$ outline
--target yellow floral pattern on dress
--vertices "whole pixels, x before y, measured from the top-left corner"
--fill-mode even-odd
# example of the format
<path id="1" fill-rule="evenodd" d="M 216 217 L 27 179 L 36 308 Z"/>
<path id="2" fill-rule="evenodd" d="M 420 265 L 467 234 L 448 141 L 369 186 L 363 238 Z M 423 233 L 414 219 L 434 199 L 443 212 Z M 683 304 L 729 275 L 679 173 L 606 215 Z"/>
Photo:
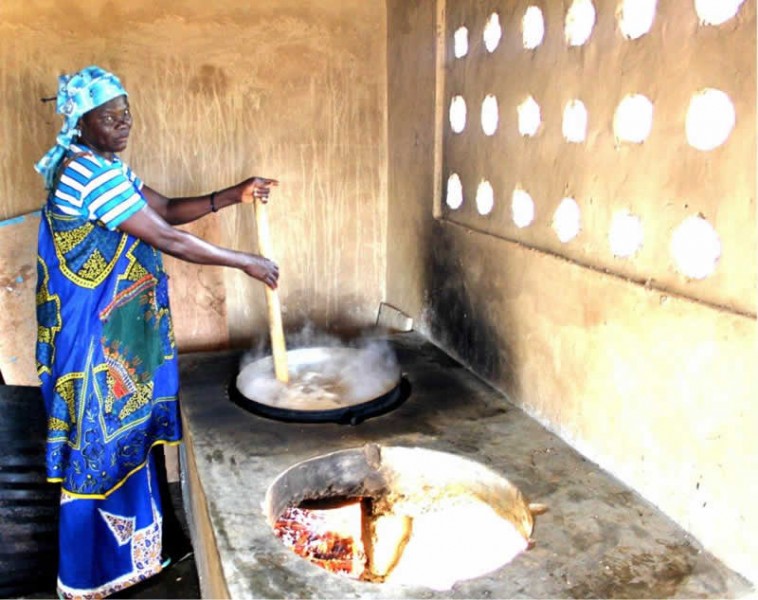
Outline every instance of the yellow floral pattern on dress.
<path id="1" fill-rule="evenodd" d="M 39 257 L 37 262 L 38 278 L 38 283 L 36 295 L 36 303 L 38 315 L 37 323 L 38 349 L 41 353 L 37 358 L 37 374 L 50 373 L 49 365 L 54 361 L 55 350 L 55 338 L 61 327 L 62 322 L 60 297 L 56 294 L 51 294 L 48 288 L 49 282 L 49 275 L 47 266 Z"/>
<path id="2" fill-rule="evenodd" d="M 92 223 L 88 222 L 81 226 L 67 231 L 59 231 L 54 234 L 55 243 L 62 253 L 68 253 L 85 240 L 86 237 L 91 233 L 94 226 Z"/>
<path id="3" fill-rule="evenodd" d="M 51 328 L 46 327 L 38 326 L 37 338 L 39 342 L 48 344 L 52 343 L 53 339 L 53 333 Z"/>
<path id="4" fill-rule="evenodd" d="M 130 265 L 126 274 L 127 279 L 131 281 L 138 281 L 144 277 L 149 275 L 148 271 L 139 263 L 135 261 Z"/>
<path id="5" fill-rule="evenodd" d="M 136 282 L 151 273 L 143 266 L 135 255 L 135 251 L 140 251 L 144 252 L 147 249 L 137 241 L 126 252 L 126 256 L 129 261 L 128 265 L 125 270 L 123 275 L 118 276 L 119 282 L 125 281 L 128 282 Z"/>
<path id="6" fill-rule="evenodd" d="M 127 402 L 118 415 L 120 419 L 124 419 L 136 411 L 143 406 L 147 405 L 151 401 L 153 392 L 153 385 L 151 380 L 148 384 L 138 383 L 136 391 Z"/>
<path id="7" fill-rule="evenodd" d="M 58 431 L 68 432 L 70 428 L 68 423 L 54 417 L 48 418 L 48 429 Z"/>
<path id="8" fill-rule="evenodd" d="M 129 236 L 125 233 L 119 234 L 118 244 L 112 246 L 108 256 L 104 256 L 98 246 L 98 242 L 95 238 L 103 235 L 103 228 L 90 222 L 77 226 L 68 225 L 78 222 L 80 218 L 45 211 L 44 215 L 53 231 L 54 251 L 60 263 L 60 271 L 67 279 L 84 288 L 93 289 L 106 280 L 115 266 Z M 87 254 L 85 259 L 80 258 L 83 253 Z"/>
<path id="9" fill-rule="evenodd" d="M 96 249 L 92 253 L 82 267 L 77 273 L 78 276 L 84 279 L 91 281 L 98 279 L 100 273 L 108 267 L 107 262 L 100 252 Z"/>
<path id="10" fill-rule="evenodd" d="M 75 425 L 77 421 L 75 406 L 75 396 L 77 391 L 75 381 L 82 379 L 83 373 L 72 373 L 62 377 L 56 382 L 55 389 L 56 393 L 63 399 L 68 410 L 69 422 Z"/>

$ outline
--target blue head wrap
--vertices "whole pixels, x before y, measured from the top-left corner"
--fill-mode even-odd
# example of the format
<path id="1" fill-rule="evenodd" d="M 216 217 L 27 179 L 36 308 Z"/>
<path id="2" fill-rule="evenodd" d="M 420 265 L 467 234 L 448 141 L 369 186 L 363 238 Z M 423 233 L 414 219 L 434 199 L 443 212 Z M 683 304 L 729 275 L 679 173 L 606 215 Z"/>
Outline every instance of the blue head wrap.
<path id="1" fill-rule="evenodd" d="M 76 126 L 81 116 L 93 109 L 119 96 L 128 95 L 118 78 L 114 75 L 96 66 L 91 66 L 71 75 L 60 75 L 58 82 L 58 91 L 56 99 L 56 112 L 64 116 L 64 123 L 56 138 L 56 144 L 35 165 L 35 169 L 43 176 L 47 190 L 52 188 L 57 168 L 67 149 L 79 133 Z"/>

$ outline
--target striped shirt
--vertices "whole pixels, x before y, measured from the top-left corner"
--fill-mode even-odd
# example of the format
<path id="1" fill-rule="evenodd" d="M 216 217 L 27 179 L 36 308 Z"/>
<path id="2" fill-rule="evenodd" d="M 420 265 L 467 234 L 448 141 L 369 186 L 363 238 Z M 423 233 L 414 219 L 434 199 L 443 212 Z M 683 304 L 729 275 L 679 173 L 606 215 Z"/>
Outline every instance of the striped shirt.
<path id="1" fill-rule="evenodd" d="M 86 153 L 71 160 L 63 170 L 53 196 L 53 205 L 64 214 L 83 217 L 89 220 L 100 222 L 110 230 L 116 229 L 119 225 L 147 204 L 141 192 L 144 183 L 118 157 L 111 161 L 78 144 L 71 144 L 67 156 Z"/>

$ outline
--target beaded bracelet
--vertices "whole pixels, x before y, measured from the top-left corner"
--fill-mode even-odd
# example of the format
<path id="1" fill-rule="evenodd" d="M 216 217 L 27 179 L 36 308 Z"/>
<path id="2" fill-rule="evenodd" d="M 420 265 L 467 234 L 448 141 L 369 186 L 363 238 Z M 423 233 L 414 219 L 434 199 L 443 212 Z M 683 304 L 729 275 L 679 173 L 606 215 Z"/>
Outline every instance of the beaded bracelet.
<path id="1" fill-rule="evenodd" d="M 217 192 L 213 191 L 210 195 L 210 201 L 211 211 L 216 213 L 218 209 L 215 203 L 215 197 Z"/>

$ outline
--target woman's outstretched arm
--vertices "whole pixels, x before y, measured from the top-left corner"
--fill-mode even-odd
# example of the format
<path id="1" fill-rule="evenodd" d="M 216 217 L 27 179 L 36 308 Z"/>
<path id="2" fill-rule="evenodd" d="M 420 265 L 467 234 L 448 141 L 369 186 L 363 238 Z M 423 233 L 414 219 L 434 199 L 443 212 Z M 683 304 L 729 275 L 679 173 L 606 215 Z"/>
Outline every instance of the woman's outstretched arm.
<path id="1" fill-rule="evenodd" d="M 279 272 L 277 264 L 262 256 L 233 250 L 214 245 L 191 234 L 173 227 L 148 205 L 147 205 L 119 225 L 118 229 L 134 236 L 169 255 L 191 263 L 230 267 L 239 269 L 273 289 L 277 287 Z"/>
<path id="2" fill-rule="evenodd" d="M 180 225 L 192 222 L 210 213 L 235 204 L 252 202 L 256 198 L 266 202 L 272 186 L 278 185 L 278 181 L 273 179 L 258 177 L 252 177 L 233 186 L 205 195 L 193 197 L 169 198 L 146 185 L 142 187 L 142 192 L 150 207 L 170 225 Z"/>

